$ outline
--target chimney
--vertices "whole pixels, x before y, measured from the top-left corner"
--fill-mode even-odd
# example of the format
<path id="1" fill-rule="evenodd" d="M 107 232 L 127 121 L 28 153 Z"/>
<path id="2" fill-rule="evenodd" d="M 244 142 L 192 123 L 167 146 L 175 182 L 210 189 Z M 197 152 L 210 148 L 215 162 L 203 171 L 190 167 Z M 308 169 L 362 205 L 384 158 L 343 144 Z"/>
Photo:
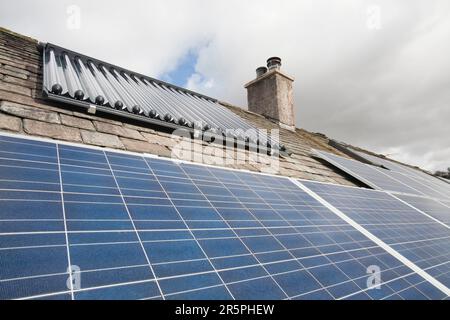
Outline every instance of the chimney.
<path id="1" fill-rule="evenodd" d="M 277 57 L 272 57 L 267 60 L 267 67 L 259 67 L 256 71 L 256 78 L 245 85 L 248 97 L 248 107 L 249 111 L 255 112 L 278 122 L 283 127 L 291 130 L 295 130 L 295 122 L 293 96 L 293 88 L 292 84 L 294 79 L 280 70 L 281 66 L 281 59 Z"/>

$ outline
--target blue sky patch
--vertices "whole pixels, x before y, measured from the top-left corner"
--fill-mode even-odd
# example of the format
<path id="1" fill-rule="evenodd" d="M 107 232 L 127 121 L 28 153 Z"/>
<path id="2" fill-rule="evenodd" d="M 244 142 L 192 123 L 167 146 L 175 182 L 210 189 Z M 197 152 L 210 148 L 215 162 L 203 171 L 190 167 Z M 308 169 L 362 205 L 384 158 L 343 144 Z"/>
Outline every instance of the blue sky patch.
<path id="1" fill-rule="evenodd" d="M 183 87 L 185 87 L 190 76 L 195 73 L 195 67 L 197 63 L 198 57 L 198 52 L 189 49 L 188 53 L 183 56 L 179 61 L 175 69 L 167 73 L 165 73 L 161 76 L 162 80 L 166 81 L 173 84 Z"/>

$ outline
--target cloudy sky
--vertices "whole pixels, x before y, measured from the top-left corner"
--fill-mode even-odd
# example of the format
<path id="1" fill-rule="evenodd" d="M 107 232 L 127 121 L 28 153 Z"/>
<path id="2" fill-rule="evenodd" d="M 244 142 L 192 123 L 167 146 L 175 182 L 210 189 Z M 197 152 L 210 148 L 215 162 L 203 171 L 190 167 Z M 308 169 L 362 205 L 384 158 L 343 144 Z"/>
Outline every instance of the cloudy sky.
<path id="1" fill-rule="evenodd" d="M 450 2 L 446 0 L 330 1 L 200 0 L 161 1 L 75 0 L 16 0 L 0 2 L 0 26 L 34 37 L 43 42 L 51 42 L 139 72 L 173 82 L 246 108 L 246 93 L 243 85 L 254 78 L 254 70 L 270 56 L 282 56 L 284 71 L 297 79 L 294 85 L 297 126 L 388 155 L 394 158 L 432 170 L 450 168 Z"/>

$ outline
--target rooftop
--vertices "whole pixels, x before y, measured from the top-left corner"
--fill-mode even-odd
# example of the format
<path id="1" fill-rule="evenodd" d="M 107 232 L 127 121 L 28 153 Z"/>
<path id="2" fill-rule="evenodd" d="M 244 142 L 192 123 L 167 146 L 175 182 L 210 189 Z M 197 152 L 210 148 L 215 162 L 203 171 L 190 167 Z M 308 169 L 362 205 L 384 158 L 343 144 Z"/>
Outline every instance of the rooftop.
<path id="1" fill-rule="evenodd" d="M 87 57 L 1 29 L 0 36 L 0 299 L 255 299 L 448 299 L 450 295 L 450 237 L 450 184 L 421 170 L 293 126 L 292 78 L 280 73 L 281 59 L 275 56 L 268 60 L 268 68 L 258 67 L 256 79 L 247 88 L 250 111 Z M 235 124 L 267 130 L 266 136 L 229 134 L 222 129 L 236 129 Z M 207 126 L 195 125 L 196 116 L 207 122 Z"/>

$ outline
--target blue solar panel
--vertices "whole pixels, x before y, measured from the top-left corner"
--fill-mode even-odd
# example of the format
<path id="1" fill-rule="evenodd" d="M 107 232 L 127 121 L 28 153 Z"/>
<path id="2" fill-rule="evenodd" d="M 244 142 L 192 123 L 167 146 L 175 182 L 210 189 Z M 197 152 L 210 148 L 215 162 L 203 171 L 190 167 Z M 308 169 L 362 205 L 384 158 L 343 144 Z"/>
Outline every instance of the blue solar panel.
<path id="1" fill-rule="evenodd" d="M 120 117 L 146 122 L 154 125 L 166 127 L 172 130 L 179 129 L 189 130 L 200 129 L 205 135 L 222 137 L 222 133 L 234 144 L 235 138 L 243 145 L 248 139 L 250 144 L 259 145 L 260 150 L 267 147 L 285 151 L 285 147 L 278 145 L 276 137 L 270 137 L 221 104 L 215 99 L 151 78 L 136 73 L 48 43 L 44 46 L 42 55 L 43 69 L 42 93 L 44 98 L 71 105 L 75 108 L 86 108 L 94 106 L 97 111 Z M 227 131 L 235 131 L 236 137 Z"/>
<path id="2" fill-rule="evenodd" d="M 386 173 L 379 171 L 384 169 L 377 169 L 373 166 L 367 165 L 358 161 L 337 156 L 333 154 L 321 151 L 317 151 L 318 155 L 325 159 L 327 161 L 338 167 L 356 178 L 377 189 L 412 194 L 424 195 L 419 191 L 414 189 L 388 176 L 389 171 L 385 170 Z"/>
<path id="3" fill-rule="evenodd" d="M 262 175 L 180 163 L 128 154 L 0 136 L 1 163 L 0 168 L 0 200 L 3 206 L 0 215 L 0 298 L 113 299 L 387 299 L 444 299 L 443 293 L 285 178 Z M 381 266 L 383 283 L 380 289 L 367 289 L 367 268 L 373 265 Z M 69 277 L 69 264 L 76 273 Z"/>
<path id="4" fill-rule="evenodd" d="M 450 199 L 450 185 L 430 175 L 418 170 L 394 162 L 357 151 L 353 150 L 353 152 L 377 165 L 381 165 L 390 170 L 384 170 L 380 168 L 373 168 L 388 175 L 392 178 L 416 190 L 415 194 L 420 194 L 440 199 Z M 398 190 L 390 190 L 394 192 Z"/>
<path id="5" fill-rule="evenodd" d="M 388 174 L 393 178 L 399 181 L 420 192 L 422 195 L 434 198 L 441 199 L 447 199 L 450 197 L 445 193 L 447 193 L 445 189 L 435 187 L 430 183 L 424 180 L 405 175 L 404 174 L 392 171 Z"/>
<path id="6" fill-rule="evenodd" d="M 426 213 L 450 227 L 450 206 L 446 205 L 445 202 L 441 202 L 434 200 L 426 198 L 409 196 L 403 196 L 398 196 L 398 197 L 416 208 Z"/>
<path id="7" fill-rule="evenodd" d="M 450 185 L 446 182 L 442 181 L 435 177 L 420 170 L 411 168 L 411 167 L 385 159 L 367 154 L 367 153 L 360 152 L 352 149 L 352 153 L 353 152 L 375 164 L 382 165 L 387 168 L 393 171 L 398 172 L 418 180 L 419 181 L 424 181 L 431 184 L 435 185 L 437 187 L 449 189 Z"/>
<path id="8" fill-rule="evenodd" d="M 450 233 L 448 228 L 398 200 L 386 193 L 372 190 L 321 184 L 312 182 L 301 182 L 306 186 L 374 235 L 448 287 L 450 283 Z"/>

